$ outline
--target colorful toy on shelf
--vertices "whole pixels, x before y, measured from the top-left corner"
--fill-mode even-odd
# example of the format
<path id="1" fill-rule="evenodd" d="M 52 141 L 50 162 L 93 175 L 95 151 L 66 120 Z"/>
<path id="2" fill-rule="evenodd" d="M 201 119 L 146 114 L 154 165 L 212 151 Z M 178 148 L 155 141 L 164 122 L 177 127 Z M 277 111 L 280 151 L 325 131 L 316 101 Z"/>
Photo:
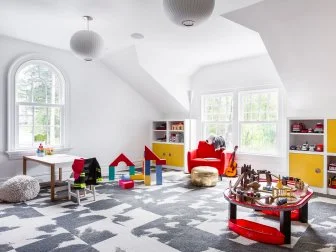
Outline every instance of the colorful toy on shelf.
<path id="1" fill-rule="evenodd" d="M 321 152 L 323 152 L 323 144 L 317 144 L 316 147 L 316 151 Z"/>
<path id="2" fill-rule="evenodd" d="M 301 149 L 303 151 L 308 151 L 309 149 L 309 144 L 307 142 L 304 144 L 302 144 Z"/>
<path id="3" fill-rule="evenodd" d="M 314 133 L 323 133 L 324 131 L 323 127 L 323 123 L 317 123 L 314 129 Z"/>
<path id="4" fill-rule="evenodd" d="M 330 164 L 329 162 L 328 170 L 331 171 L 336 171 L 336 163 L 332 162 Z"/>
<path id="5" fill-rule="evenodd" d="M 336 189 L 336 176 L 335 176 L 331 178 L 329 178 L 329 182 L 328 185 L 331 189 L 332 188 Z"/>
<path id="6" fill-rule="evenodd" d="M 156 125 L 156 130 L 166 130 L 166 125 L 167 124 L 163 123 L 161 124 L 157 126 Z"/>
<path id="7" fill-rule="evenodd" d="M 43 146 L 41 142 L 36 152 L 37 156 L 41 157 L 45 156 L 45 151 Z"/>
<path id="8" fill-rule="evenodd" d="M 306 129 L 304 124 L 302 123 L 293 123 L 292 126 L 292 132 L 297 133 L 301 133 L 303 129 L 304 130 Z"/>
<path id="9" fill-rule="evenodd" d="M 316 147 L 316 145 L 315 144 L 311 144 L 310 146 L 309 144 L 309 151 L 315 151 Z"/>
<path id="10" fill-rule="evenodd" d="M 290 150 L 296 150 L 297 149 L 296 145 L 291 145 L 290 148 Z"/>
<path id="11" fill-rule="evenodd" d="M 182 122 L 177 123 L 171 125 L 171 130 L 181 131 L 184 130 L 184 126 Z"/>

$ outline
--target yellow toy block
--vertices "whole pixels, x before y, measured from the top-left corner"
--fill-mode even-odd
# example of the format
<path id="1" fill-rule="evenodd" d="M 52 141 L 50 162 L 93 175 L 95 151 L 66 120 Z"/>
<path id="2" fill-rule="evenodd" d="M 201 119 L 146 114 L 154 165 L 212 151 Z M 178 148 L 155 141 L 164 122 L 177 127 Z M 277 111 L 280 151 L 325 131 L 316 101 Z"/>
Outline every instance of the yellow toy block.
<path id="1" fill-rule="evenodd" d="M 133 180 L 144 180 L 144 175 L 142 174 L 136 174 L 134 175 L 130 175 L 130 179 Z"/>
<path id="2" fill-rule="evenodd" d="M 149 175 L 146 176 L 145 174 L 145 177 L 144 182 L 146 186 L 150 186 L 151 184 L 151 176 Z"/>

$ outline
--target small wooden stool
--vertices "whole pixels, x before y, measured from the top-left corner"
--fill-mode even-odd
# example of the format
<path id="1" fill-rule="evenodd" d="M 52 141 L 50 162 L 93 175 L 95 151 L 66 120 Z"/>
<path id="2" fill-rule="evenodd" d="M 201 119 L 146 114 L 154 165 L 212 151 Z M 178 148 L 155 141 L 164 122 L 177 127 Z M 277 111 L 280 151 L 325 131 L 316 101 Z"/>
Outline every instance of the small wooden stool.
<path id="1" fill-rule="evenodd" d="M 191 183 L 196 186 L 200 186 L 209 187 L 216 186 L 218 179 L 218 171 L 216 168 L 208 166 L 200 166 L 192 169 L 191 174 Z"/>

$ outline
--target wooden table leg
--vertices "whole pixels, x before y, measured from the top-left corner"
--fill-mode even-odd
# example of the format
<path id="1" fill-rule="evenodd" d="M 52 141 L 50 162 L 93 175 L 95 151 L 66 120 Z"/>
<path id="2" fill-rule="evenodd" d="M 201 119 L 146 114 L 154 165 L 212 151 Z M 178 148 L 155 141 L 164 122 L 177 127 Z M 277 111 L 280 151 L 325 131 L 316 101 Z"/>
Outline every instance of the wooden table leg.
<path id="1" fill-rule="evenodd" d="M 228 216 L 229 220 L 234 219 L 236 219 L 237 215 L 237 205 L 230 202 L 229 205 L 229 211 L 228 215 L 229 214 Z"/>
<path id="2" fill-rule="evenodd" d="M 55 199 L 55 164 L 51 164 L 51 177 L 50 184 L 51 190 L 50 188 L 51 192 L 51 201 L 54 201 Z"/>
<path id="3" fill-rule="evenodd" d="M 27 160 L 24 156 L 23 158 L 23 175 L 26 175 L 27 173 Z"/>
<path id="4" fill-rule="evenodd" d="M 286 244 L 290 244 L 291 242 L 291 211 L 280 211 L 280 231 L 285 237 L 284 243 Z"/>
<path id="5" fill-rule="evenodd" d="M 59 180 L 61 183 L 62 179 L 62 168 L 59 168 Z"/>
<path id="6" fill-rule="evenodd" d="M 303 207 L 299 209 L 299 218 L 302 223 L 307 223 L 308 221 L 308 201 Z"/>

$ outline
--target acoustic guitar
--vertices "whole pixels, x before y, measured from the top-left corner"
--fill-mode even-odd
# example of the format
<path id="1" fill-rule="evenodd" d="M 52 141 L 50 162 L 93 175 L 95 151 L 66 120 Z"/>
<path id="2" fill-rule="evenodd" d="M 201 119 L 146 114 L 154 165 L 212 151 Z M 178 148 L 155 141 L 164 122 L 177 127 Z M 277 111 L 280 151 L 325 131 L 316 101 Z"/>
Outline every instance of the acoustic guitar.
<path id="1" fill-rule="evenodd" d="M 237 163 L 235 161 L 235 155 L 236 151 L 238 148 L 238 146 L 235 146 L 234 150 L 232 154 L 228 163 L 228 166 L 226 170 L 225 171 L 225 175 L 229 177 L 235 177 L 237 174 Z"/>

